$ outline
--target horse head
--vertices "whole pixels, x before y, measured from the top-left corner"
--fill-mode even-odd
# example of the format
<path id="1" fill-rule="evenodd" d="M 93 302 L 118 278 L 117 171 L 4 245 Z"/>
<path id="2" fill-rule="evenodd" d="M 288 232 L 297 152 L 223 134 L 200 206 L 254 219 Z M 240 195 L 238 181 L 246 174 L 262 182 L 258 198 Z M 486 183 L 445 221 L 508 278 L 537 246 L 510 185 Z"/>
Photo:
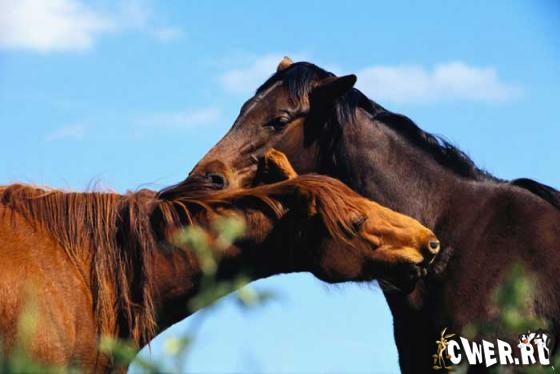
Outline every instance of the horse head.
<path id="1" fill-rule="evenodd" d="M 334 127 L 329 128 L 329 118 L 337 114 L 334 110 L 337 100 L 351 90 L 356 80 L 355 74 L 338 77 L 310 63 L 304 62 L 293 63 L 285 57 L 279 64 L 277 70 L 242 107 L 239 115 L 226 135 L 202 158 L 189 175 L 187 182 L 204 180 L 213 188 L 219 189 L 251 186 L 258 166 L 258 161 L 266 151 L 273 147 L 285 153 L 299 173 L 320 172 L 320 155 L 318 148 L 336 139 Z"/>

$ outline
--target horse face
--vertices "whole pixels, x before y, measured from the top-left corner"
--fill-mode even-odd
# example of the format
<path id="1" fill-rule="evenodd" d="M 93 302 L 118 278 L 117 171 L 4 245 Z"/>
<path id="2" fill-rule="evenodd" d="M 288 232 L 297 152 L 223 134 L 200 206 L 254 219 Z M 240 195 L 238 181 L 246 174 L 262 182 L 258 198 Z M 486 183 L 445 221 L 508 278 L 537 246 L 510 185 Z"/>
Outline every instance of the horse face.
<path id="1" fill-rule="evenodd" d="M 326 235 L 322 230 L 315 230 L 311 227 L 304 231 L 310 234 L 310 243 L 321 243 L 310 257 L 312 262 L 309 269 L 319 278 L 328 282 L 335 282 L 352 280 L 361 281 L 380 278 L 407 292 L 411 290 L 418 279 L 427 274 L 427 267 L 439 251 L 439 242 L 432 232 L 417 221 L 364 198 L 339 181 L 322 175 L 317 184 L 300 187 L 297 193 L 306 197 L 301 200 L 306 201 L 305 211 L 313 216 L 317 214 L 323 215 L 323 223 L 328 216 L 332 220 L 335 215 L 333 211 L 340 212 L 346 221 L 337 223 L 349 227 L 353 233 L 346 239 L 334 234 L 328 229 L 330 235 Z M 297 174 L 284 154 L 273 149 L 266 152 L 259 166 L 256 180 L 265 184 L 296 178 Z M 316 209 L 319 204 L 323 209 Z M 345 206 L 353 209 L 346 210 Z"/>
<path id="2" fill-rule="evenodd" d="M 400 214 L 353 193 L 348 191 L 346 199 L 356 206 L 360 206 L 365 215 L 365 219 L 358 230 L 358 235 L 351 240 L 349 250 L 340 250 L 340 243 L 334 242 L 327 238 L 321 254 L 315 257 L 317 261 L 314 273 L 318 278 L 328 282 L 344 281 L 349 279 L 360 281 L 376 279 L 381 279 L 392 284 L 402 291 L 409 292 L 413 289 L 418 279 L 426 275 L 428 267 L 439 251 L 440 245 L 432 231 L 423 226 L 417 221 L 407 216 Z"/>
<path id="3" fill-rule="evenodd" d="M 325 76 L 313 76 L 308 87 L 297 95 L 293 94 L 294 89 L 287 86 L 286 79 L 281 79 L 282 74 L 291 74 L 292 62 L 285 58 L 280 63 L 277 70 L 278 80 L 260 89 L 255 96 L 248 100 L 242 107 L 239 115 L 231 128 L 226 134 L 202 159 L 191 172 L 186 182 L 204 178 L 216 188 L 247 187 L 251 185 L 257 168 L 257 160 L 262 157 L 267 150 L 273 147 L 286 154 L 299 174 L 318 171 L 318 159 L 317 140 L 320 136 L 320 123 L 324 122 L 323 114 L 327 113 L 336 99 L 351 89 L 356 79 L 355 75 L 336 77 L 325 72 Z"/>

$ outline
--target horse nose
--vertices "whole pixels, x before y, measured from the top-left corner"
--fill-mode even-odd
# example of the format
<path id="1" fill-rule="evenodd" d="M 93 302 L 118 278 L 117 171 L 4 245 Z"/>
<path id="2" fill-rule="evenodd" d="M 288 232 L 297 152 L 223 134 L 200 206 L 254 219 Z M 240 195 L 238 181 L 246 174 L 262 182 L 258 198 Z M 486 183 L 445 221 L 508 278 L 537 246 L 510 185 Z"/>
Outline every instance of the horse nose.
<path id="1" fill-rule="evenodd" d="M 217 160 L 207 162 L 199 162 L 191 172 L 187 178 L 187 182 L 194 181 L 204 184 L 212 189 L 216 189 L 216 190 L 228 188 L 230 184 L 229 176 L 231 178 L 231 173 L 229 167 L 221 161 Z"/>
<path id="2" fill-rule="evenodd" d="M 228 183 L 226 178 L 223 174 L 216 172 L 211 172 L 206 174 L 206 177 L 209 183 L 217 189 L 224 189 L 227 187 Z"/>

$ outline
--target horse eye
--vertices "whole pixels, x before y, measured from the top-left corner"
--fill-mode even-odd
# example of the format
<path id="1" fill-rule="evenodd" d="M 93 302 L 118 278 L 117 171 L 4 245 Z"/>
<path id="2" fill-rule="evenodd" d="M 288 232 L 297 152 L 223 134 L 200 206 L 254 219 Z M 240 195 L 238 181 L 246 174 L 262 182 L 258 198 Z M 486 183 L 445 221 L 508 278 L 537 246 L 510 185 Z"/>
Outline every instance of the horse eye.
<path id="1" fill-rule="evenodd" d="M 284 128 L 290 121 L 290 119 L 286 117 L 278 117 L 269 121 L 266 125 L 266 127 L 270 127 L 276 130 L 280 130 Z"/>

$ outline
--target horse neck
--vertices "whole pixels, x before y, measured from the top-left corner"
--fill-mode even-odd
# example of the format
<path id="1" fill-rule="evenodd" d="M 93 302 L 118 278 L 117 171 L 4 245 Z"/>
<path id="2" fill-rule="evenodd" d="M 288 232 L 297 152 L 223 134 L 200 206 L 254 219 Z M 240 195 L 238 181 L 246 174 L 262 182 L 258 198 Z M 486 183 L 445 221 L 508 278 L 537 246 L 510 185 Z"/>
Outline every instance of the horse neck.
<path id="1" fill-rule="evenodd" d="M 294 250 L 296 243 L 294 239 L 286 237 L 285 233 L 298 231 L 298 220 L 290 218 L 291 213 L 285 214 L 276 222 L 260 211 L 230 208 L 228 212 L 222 211 L 225 216 L 231 213 L 242 216 L 248 227 L 242 239 L 226 249 L 217 258 L 216 281 L 232 280 L 241 275 L 247 277 L 252 281 L 278 274 L 309 270 L 307 264 L 310 260 L 305 257 L 308 252 L 304 250 L 309 245 L 301 243 L 307 239 L 299 237 L 297 242 L 299 250 Z M 197 256 L 194 251 L 187 247 L 169 249 L 163 247 L 157 252 L 154 263 L 155 282 L 154 286 L 157 297 L 158 312 L 157 319 L 157 333 L 189 316 L 196 311 L 189 306 L 189 302 L 199 290 L 202 273 Z M 211 220 L 206 211 L 192 217 L 193 223 L 207 229 Z M 162 225 L 155 224 L 156 229 Z"/>
<path id="2" fill-rule="evenodd" d="M 198 261 L 195 255 L 192 251 L 177 249 L 170 251 L 166 248 L 160 248 L 157 252 L 154 259 L 154 289 L 156 296 L 156 307 L 157 313 L 156 318 L 157 322 L 156 335 L 165 329 L 187 317 L 194 312 L 189 307 L 188 300 L 195 295 L 199 288 L 199 283 L 201 271 Z"/>
<path id="3" fill-rule="evenodd" d="M 477 198 L 476 192 L 481 184 L 458 175 L 435 161 L 431 155 L 411 144 L 399 134 L 382 123 L 375 121 L 365 112 L 358 109 L 355 122 L 344 124 L 341 138 L 334 151 L 334 171 L 338 177 L 358 192 L 390 208 L 415 218 L 427 226 L 434 230 L 440 225 L 457 217 L 462 206 L 477 206 L 481 200 Z"/>

